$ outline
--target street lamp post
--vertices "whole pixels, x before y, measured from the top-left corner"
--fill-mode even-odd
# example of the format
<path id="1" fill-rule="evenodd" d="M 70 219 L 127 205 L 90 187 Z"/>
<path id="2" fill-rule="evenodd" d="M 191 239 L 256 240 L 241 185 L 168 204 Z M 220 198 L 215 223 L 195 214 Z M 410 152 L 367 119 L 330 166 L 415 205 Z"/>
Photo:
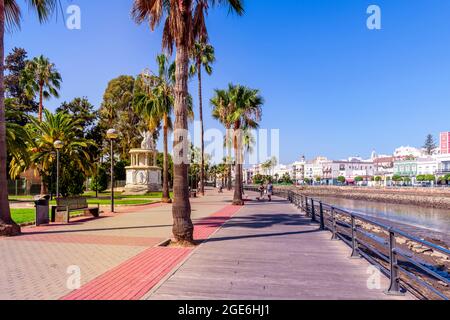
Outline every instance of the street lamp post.
<path id="1" fill-rule="evenodd" d="M 59 184 L 60 166 L 60 151 L 63 147 L 64 145 L 62 141 L 58 140 L 54 142 L 54 148 L 56 149 L 57 155 L 57 170 L 56 189 L 56 197 L 59 198 Z"/>
<path id="2" fill-rule="evenodd" d="M 110 141 L 110 147 L 111 167 L 111 212 L 113 213 L 115 212 L 114 207 L 114 152 L 113 147 L 114 139 L 115 141 L 118 137 L 118 133 L 115 129 L 111 129 L 107 131 L 107 137 Z"/>

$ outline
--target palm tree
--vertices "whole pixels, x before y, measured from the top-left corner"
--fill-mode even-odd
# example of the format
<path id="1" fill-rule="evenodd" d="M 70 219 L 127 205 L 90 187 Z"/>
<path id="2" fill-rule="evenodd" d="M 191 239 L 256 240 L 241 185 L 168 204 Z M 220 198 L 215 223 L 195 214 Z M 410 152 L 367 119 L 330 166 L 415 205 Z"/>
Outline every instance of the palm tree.
<path id="1" fill-rule="evenodd" d="M 230 115 L 232 111 L 233 106 L 231 105 L 230 98 L 226 90 L 215 90 L 215 94 L 210 102 L 213 107 L 212 116 L 217 120 L 223 124 L 226 130 L 225 141 L 227 152 L 226 165 L 227 163 L 227 188 L 230 192 L 232 188 L 232 157 L 231 153 L 232 145 L 231 131 L 232 123 L 230 119 Z"/>
<path id="2" fill-rule="evenodd" d="M 35 96 L 38 92 L 39 96 L 39 108 L 38 117 L 39 121 L 42 121 L 43 107 L 43 99 L 47 100 L 53 97 L 59 98 L 59 91 L 62 79 L 60 74 L 56 69 L 54 64 L 49 61 L 49 59 L 41 55 L 41 56 L 35 58 L 28 63 L 21 77 L 21 82 L 25 89 L 25 91 L 30 98 Z"/>
<path id="3" fill-rule="evenodd" d="M 28 164 L 21 162 L 12 161 L 11 166 L 11 172 L 19 173 L 31 168 L 37 169 L 42 177 L 49 175 L 55 163 L 54 149 L 54 142 L 58 140 L 63 142 L 64 146 L 61 152 L 61 158 L 64 158 L 74 164 L 74 166 L 86 174 L 94 173 L 95 165 L 89 153 L 89 147 L 95 144 L 92 140 L 81 138 L 78 135 L 82 119 L 74 120 L 68 113 L 61 113 L 53 114 L 44 108 L 44 117 L 43 121 L 30 117 L 30 124 L 26 126 L 28 133 L 32 138 L 28 144 L 28 149 L 30 160 Z"/>
<path id="4" fill-rule="evenodd" d="M 191 54 L 193 62 L 190 72 L 192 74 L 197 74 L 198 77 L 199 111 L 201 130 L 201 157 L 200 180 L 200 194 L 204 196 L 205 192 L 204 184 L 205 182 L 205 163 L 204 154 L 205 150 L 204 141 L 204 133 L 203 110 L 202 87 L 202 66 L 208 75 L 211 75 L 213 70 L 212 69 L 211 64 L 215 62 L 214 47 L 211 45 L 204 42 L 196 42 L 193 49 Z"/>
<path id="5" fill-rule="evenodd" d="M 163 47 L 171 54 L 175 45 L 176 51 L 175 92 L 174 107 L 175 112 L 174 135 L 174 200 L 172 212 L 174 221 L 173 232 L 176 242 L 194 244 L 193 233 L 194 228 L 191 218 L 191 208 L 189 200 L 189 187 L 188 174 L 189 156 L 188 130 L 188 100 L 189 54 L 192 50 L 196 40 L 208 38 L 207 29 L 205 23 L 205 16 L 208 12 L 208 8 L 219 3 L 228 3 L 230 11 L 234 11 L 240 15 L 243 14 L 242 0 L 134 0 L 132 15 L 138 24 L 148 21 L 152 30 L 156 28 L 166 15 L 163 33 Z"/>
<path id="6" fill-rule="evenodd" d="M 26 128 L 20 125 L 13 123 L 6 123 L 6 140 L 7 150 L 12 159 L 9 174 L 12 179 L 16 179 L 23 171 L 16 169 L 19 167 L 28 167 L 30 164 L 30 154 L 28 148 L 29 143 L 31 142 L 31 138 Z"/>
<path id="7" fill-rule="evenodd" d="M 258 90 L 251 89 L 247 87 L 239 85 L 235 86 L 230 84 L 227 92 L 215 91 L 222 95 L 227 95 L 226 99 L 219 98 L 219 96 L 215 96 L 212 100 L 213 105 L 218 101 L 222 100 L 227 102 L 225 110 L 221 112 L 225 115 L 222 121 L 228 124 L 232 124 L 233 130 L 233 146 L 235 153 L 235 187 L 233 205 L 244 205 L 242 196 L 243 192 L 242 183 L 242 179 L 243 155 L 244 145 L 250 143 L 248 135 L 245 132 L 250 129 L 255 129 L 259 127 L 258 123 L 261 119 L 262 107 L 264 103 L 263 99 L 260 95 Z M 219 110 L 225 106 L 219 103 Z"/>
<path id="8" fill-rule="evenodd" d="M 7 157 L 6 132 L 4 93 L 4 43 L 5 27 L 11 30 L 20 26 L 21 16 L 21 11 L 18 3 L 14 0 L 0 0 L 0 88 L 0 236 L 12 236 L 20 234 L 20 228 L 11 218 L 8 196 L 7 185 L 6 161 Z M 49 17 L 56 7 L 59 1 L 57 0 L 48 0 L 36 1 L 28 0 L 29 6 L 36 10 L 40 22 L 45 22 Z"/>
<path id="9" fill-rule="evenodd" d="M 143 73 L 139 79 L 141 83 L 137 87 L 143 90 L 136 90 L 134 102 L 135 111 L 143 116 L 150 127 L 150 129 L 158 127 L 157 123 L 163 122 L 163 142 L 164 146 L 163 175 L 163 190 L 162 199 L 163 203 L 171 203 L 169 184 L 168 159 L 168 134 L 172 127 L 172 123 L 171 114 L 173 110 L 174 100 L 174 87 L 172 71 L 174 70 L 174 66 L 168 66 L 168 59 L 164 54 L 157 56 L 157 62 L 159 71 L 158 75 L 152 75 L 148 73 Z"/>

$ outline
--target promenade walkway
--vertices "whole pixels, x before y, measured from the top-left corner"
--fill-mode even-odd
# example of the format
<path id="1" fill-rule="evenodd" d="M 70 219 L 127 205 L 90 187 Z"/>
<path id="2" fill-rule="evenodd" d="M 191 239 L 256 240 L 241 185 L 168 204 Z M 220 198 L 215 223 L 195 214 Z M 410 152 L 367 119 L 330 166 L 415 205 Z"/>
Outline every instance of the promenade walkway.
<path id="1" fill-rule="evenodd" d="M 192 204 L 196 239 L 210 239 L 196 248 L 161 247 L 157 245 L 171 237 L 172 218 L 170 205 L 157 204 L 143 207 L 121 208 L 121 212 L 115 215 L 107 214 L 101 219 L 79 220 L 70 225 L 62 225 L 34 228 L 25 228 L 22 236 L 9 239 L 0 239 L 0 261 L 2 268 L 0 275 L 0 299 L 90 300 L 191 299 L 383 299 L 391 298 L 381 292 L 387 285 L 387 279 L 382 278 L 381 290 L 369 290 L 367 286 L 369 264 L 363 260 L 349 260 L 350 251 L 343 243 L 330 241 L 330 233 L 318 231 L 318 226 L 301 217 L 295 208 L 281 199 L 271 203 L 248 202 L 244 208 L 231 206 L 232 193 L 218 194 L 211 190 L 206 197 L 193 199 Z M 79 272 L 80 287 L 75 288 Z"/>
<path id="2" fill-rule="evenodd" d="M 40 299 L 51 300 L 68 298 L 73 299 L 139 299 L 180 262 L 188 256 L 192 250 L 157 247 L 160 243 L 170 238 L 172 233 L 172 214 L 170 205 L 155 204 L 141 207 L 119 208 L 117 214 L 103 214 L 101 219 L 74 220 L 70 225 L 56 225 L 34 228 L 23 228 L 23 236 L 11 238 L 0 238 L 0 262 L 2 270 L 0 274 L 0 299 Z M 197 238 L 214 231 L 219 226 L 212 226 L 209 231 L 201 224 L 205 219 L 230 207 L 231 192 L 219 195 L 212 191 L 207 197 L 192 200 L 192 219 L 202 227 L 197 228 Z M 73 290 L 78 269 L 80 273 L 81 290 Z M 91 289 L 93 285 L 103 288 L 100 292 Z"/>
<path id="3" fill-rule="evenodd" d="M 408 299 L 412 297 L 389 297 L 382 292 L 388 287 L 388 278 L 381 277 L 381 289 L 369 289 L 367 283 L 373 271 L 364 259 L 350 259 L 350 249 L 342 242 L 330 240 L 330 232 L 320 231 L 317 224 L 311 224 L 309 219 L 300 217 L 297 210 L 286 201 L 279 199 L 271 203 L 250 202 L 218 232 L 195 251 L 189 259 L 170 277 L 146 296 L 147 299 L 251 299 L 347 299 L 379 300 L 384 299 Z"/>

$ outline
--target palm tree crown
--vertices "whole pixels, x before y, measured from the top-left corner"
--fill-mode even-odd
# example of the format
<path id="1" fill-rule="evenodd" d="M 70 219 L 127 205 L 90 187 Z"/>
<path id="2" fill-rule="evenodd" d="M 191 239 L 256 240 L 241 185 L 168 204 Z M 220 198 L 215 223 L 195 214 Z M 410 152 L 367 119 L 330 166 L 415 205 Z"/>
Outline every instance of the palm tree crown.
<path id="1" fill-rule="evenodd" d="M 132 16 L 138 24 L 148 21 L 151 29 L 154 31 L 160 24 L 164 16 L 168 16 L 164 23 L 163 38 L 162 46 L 172 54 L 174 45 L 179 46 L 186 46 L 189 48 L 193 48 L 195 40 L 208 41 L 208 34 L 206 26 L 206 17 L 211 6 L 220 5 L 228 5 L 230 12 L 235 12 L 239 15 L 244 14 L 242 0 L 134 0 L 132 11 Z"/>
<path id="2" fill-rule="evenodd" d="M 37 94 L 39 94 L 39 121 L 42 121 L 43 104 L 43 100 L 53 97 L 59 98 L 59 94 L 58 90 L 60 89 L 62 78 L 60 74 L 56 69 L 54 64 L 49 61 L 49 59 L 41 55 L 41 56 L 35 58 L 28 63 L 21 77 L 21 81 L 28 96 L 33 97 Z"/>

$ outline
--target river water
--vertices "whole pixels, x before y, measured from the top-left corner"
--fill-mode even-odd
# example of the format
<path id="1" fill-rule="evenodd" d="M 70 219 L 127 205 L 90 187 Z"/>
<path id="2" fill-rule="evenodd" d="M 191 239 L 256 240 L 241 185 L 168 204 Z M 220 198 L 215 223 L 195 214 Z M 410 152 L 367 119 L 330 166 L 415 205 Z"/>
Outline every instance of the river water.
<path id="1" fill-rule="evenodd" d="M 371 202 L 359 200 L 354 200 L 330 197 L 319 197 L 323 202 L 338 207 L 348 209 L 359 212 L 368 216 L 378 218 L 395 222 L 410 226 L 422 228 L 441 233 L 445 235 L 450 235 L 450 211 L 448 210 L 429 208 L 425 208 L 412 205 L 392 204 L 388 204 L 376 202 Z"/>

